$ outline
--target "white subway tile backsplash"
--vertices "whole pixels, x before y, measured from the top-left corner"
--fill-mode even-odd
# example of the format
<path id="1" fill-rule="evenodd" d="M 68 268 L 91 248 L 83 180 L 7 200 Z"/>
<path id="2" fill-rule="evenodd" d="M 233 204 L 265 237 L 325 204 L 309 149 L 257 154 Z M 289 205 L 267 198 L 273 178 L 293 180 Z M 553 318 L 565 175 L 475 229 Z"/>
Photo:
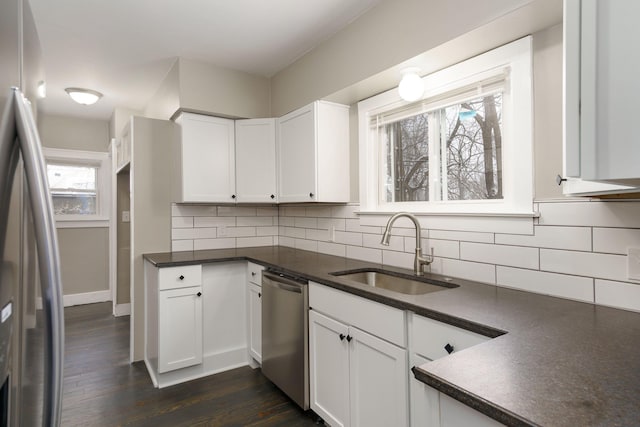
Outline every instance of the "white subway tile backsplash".
<path id="1" fill-rule="evenodd" d="M 281 236 L 278 236 L 279 245 L 287 247 L 295 247 L 295 238 L 279 235 Z"/>
<path id="2" fill-rule="evenodd" d="M 309 240 L 303 239 L 295 239 L 295 248 L 310 251 L 317 252 L 317 246 L 318 242 L 316 241 Z"/>
<path id="3" fill-rule="evenodd" d="M 549 225 L 583 226 L 592 227 L 609 227 L 632 228 L 640 228 L 640 203 L 636 202 L 606 202 L 590 201 L 588 202 L 544 203 L 540 203 L 540 224 Z"/>
<path id="4" fill-rule="evenodd" d="M 329 234 L 328 230 L 318 229 L 306 229 L 305 232 L 305 236 L 307 240 L 326 241 L 330 240 L 329 239 Z"/>
<path id="5" fill-rule="evenodd" d="M 280 216 L 286 216 L 293 217 L 298 216 L 302 217 L 306 216 L 306 208 L 304 207 L 292 206 L 289 206 L 285 207 L 281 207 L 279 213 Z"/>
<path id="6" fill-rule="evenodd" d="M 382 264 L 382 251 L 377 249 L 367 248 L 362 247 L 358 246 L 347 246 L 346 249 L 347 257 L 350 258 L 361 260 L 378 264 Z"/>
<path id="7" fill-rule="evenodd" d="M 489 243 L 494 243 L 494 234 L 492 233 L 473 232 L 465 231 L 452 231 L 438 230 L 431 229 L 429 232 L 429 237 L 434 239 L 451 240 L 464 241 L 468 242 Z"/>
<path id="8" fill-rule="evenodd" d="M 304 228 L 318 228 L 318 223 L 317 218 L 309 217 L 295 217 L 294 220 L 294 225 L 295 227 Z"/>
<path id="9" fill-rule="evenodd" d="M 256 227 L 228 227 L 226 230 L 226 237 L 252 237 L 256 236 Z"/>
<path id="10" fill-rule="evenodd" d="M 269 226 L 265 227 L 256 227 L 256 235 L 259 236 L 277 236 L 279 233 L 279 227 L 277 226 Z"/>
<path id="11" fill-rule="evenodd" d="M 243 247 L 269 246 L 273 246 L 273 238 L 270 236 L 263 236 L 259 237 L 238 237 L 236 240 L 236 247 L 240 248 Z"/>
<path id="12" fill-rule="evenodd" d="M 218 206 L 218 216 L 257 216 L 257 207 L 223 206 Z"/>
<path id="13" fill-rule="evenodd" d="M 273 226 L 273 217 L 264 217 L 254 216 L 252 217 L 236 217 L 236 224 L 238 227 L 245 226 Z"/>
<path id="14" fill-rule="evenodd" d="M 332 217 L 332 210 L 333 210 L 331 206 L 318 206 L 316 207 L 307 207 L 305 212 L 306 216 L 310 217 L 323 218 L 328 218 Z"/>
<path id="15" fill-rule="evenodd" d="M 433 246 L 435 259 L 429 271 L 451 276 L 582 301 L 640 311 L 640 285 L 629 283 L 626 274 L 626 247 L 640 247 L 640 202 L 553 202 L 536 202 L 536 209 L 542 213 L 539 221 L 531 219 L 526 227 L 523 220 L 511 221 L 497 217 L 478 221 L 473 227 L 457 223 L 453 218 L 421 217 L 422 225 L 440 228 L 422 229 L 422 250 L 428 254 Z M 236 206 L 182 205 L 172 204 L 172 247 L 173 251 L 279 245 L 409 269 L 413 268 L 415 231 L 411 222 L 401 219 L 394 225 L 390 247 L 380 246 L 380 241 L 388 216 L 358 215 L 358 204 L 331 206 L 326 205 L 288 206 Z M 503 232 L 484 232 L 486 223 Z M 333 229 L 336 241 L 329 243 Z"/>
<path id="16" fill-rule="evenodd" d="M 347 256 L 346 255 L 346 246 L 341 244 L 326 242 L 319 241 L 317 249 L 319 253 L 343 257 Z"/>
<path id="17" fill-rule="evenodd" d="M 269 216 L 277 218 L 278 216 L 278 208 L 277 206 L 274 206 L 270 207 L 257 207 L 256 210 L 256 215 L 259 216 Z"/>
<path id="18" fill-rule="evenodd" d="M 192 217 L 183 217 L 176 216 L 172 217 L 172 228 L 193 228 L 194 222 L 194 218 Z"/>
<path id="19" fill-rule="evenodd" d="M 172 216 L 217 216 L 217 207 L 215 206 L 194 205 L 172 204 Z"/>
<path id="20" fill-rule="evenodd" d="M 539 265 L 539 248 L 534 248 L 487 244 L 467 242 L 460 242 L 460 258 L 464 260 L 480 262 L 501 265 L 534 269 L 538 269 Z"/>
<path id="21" fill-rule="evenodd" d="M 400 252 L 387 250 L 383 250 L 382 255 L 382 264 L 412 270 L 414 262 L 414 254 L 404 252 Z"/>
<path id="22" fill-rule="evenodd" d="M 305 229 L 290 227 L 283 227 L 284 231 L 283 235 L 287 237 L 298 238 L 302 238 L 302 239 L 306 238 L 306 234 Z"/>
<path id="23" fill-rule="evenodd" d="M 627 254 L 627 249 L 630 247 L 640 247 L 640 229 L 602 228 L 593 228 L 593 251 L 598 252 L 616 254 Z"/>
<path id="24" fill-rule="evenodd" d="M 502 244 L 545 248 L 562 249 L 582 251 L 591 251 L 591 228 L 587 227 L 571 227 L 549 226 L 536 226 L 534 229 L 534 235 L 530 236 L 524 235 L 495 234 L 495 244 Z"/>
<path id="25" fill-rule="evenodd" d="M 172 240 L 198 239 L 211 239 L 217 237 L 217 228 L 178 228 L 172 230 Z"/>
<path id="26" fill-rule="evenodd" d="M 202 216 L 204 217 L 194 217 L 194 227 L 228 227 L 236 225 L 236 217 L 208 217 Z"/>
<path id="27" fill-rule="evenodd" d="M 360 220 L 356 218 L 357 219 L 346 219 L 345 224 L 346 224 L 345 231 L 366 233 L 382 235 L 383 231 L 383 227 L 369 226 L 360 226 Z"/>
<path id="28" fill-rule="evenodd" d="M 293 227 L 295 224 L 294 217 L 279 217 L 278 222 L 278 223 L 280 226 L 284 226 Z"/>
<path id="29" fill-rule="evenodd" d="M 174 252 L 181 251 L 192 251 L 194 246 L 193 244 L 194 240 L 173 240 L 172 243 L 172 249 L 170 249 Z"/>
<path id="30" fill-rule="evenodd" d="M 356 218 L 359 216 L 356 214 L 360 209 L 359 205 L 343 205 L 337 206 L 332 207 L 332 216 L 336 218 Z"/>
<path id="31" fill-rule="evenodd" d="M 363 242 L 363 236 L 361 233 L 347 232 L 335 231 L 335 239 L 336 243 L 351 245 L 362 246 Z"/>
<path id="32" fill-rule="evenodd" d="M 381 240 L 382 236 L 375 234 L 362 234 L 362 245 L 366 247 L 374 248 L 383 250 L 388 251 L 395 251 L 404 252 L 405 250 L 404 237 L 400 236 L 391 236 L 388 246 L 382 245 Z"/>
<path id="33" fill-rule="evenodd" d="M 492 284 L 496 283 L 495 265 L 457 260 L 444 258 L 441 261 L 442 274 L 455 277 Z"/>
<path id="34" fill-rule="evenodd" d="M 596 304 L 636 311 L 640 311 L 640 285 L 634 284 L 595 279 L 595 300 Z"/>
<path id="35" fill-rule="evenodd" d="M 434 251 L 434 256 L 448 258 L 460 258 L 460 243 L 456 241 L 446 240 L 441 240 L 430 238 L 425 241 L 422 246 L 424 254 L 431 254 L 431 247 Z M 406 247 L 407 251 L 411 247 Z"/>
<path id="36" fill-rule="evenodd" d="M 627 256 L 584 252 L 580 252 L 546 249 L 540 249 L 540 270 L 589 277 L 623 281 L 626 280 L 626 275 L 627 271 L 626 264 Z"/>
<path id="37" fill-rule="evenodd" d="M 530 270 L 499 266 L 497 266 L 497 285 L 538 293 L 587 302 L 594 302 L 594 286 L 592 278 L 574 276 Z"/>
<path id="38" fill-rule="evenodd" d="M 318 228 L 321 229 L 330 230 L 332 226 L 338 231 L 345 231 L 345 219 L 341 218 L 318 218 Z"/>
<path id="39" fill-rule="evenodd" d="M 217 239 L 206 239 L 194 240 L 194 250 L 200 250 L 221 249 L 236 248 L 236 238 L 219 238 Z"/>

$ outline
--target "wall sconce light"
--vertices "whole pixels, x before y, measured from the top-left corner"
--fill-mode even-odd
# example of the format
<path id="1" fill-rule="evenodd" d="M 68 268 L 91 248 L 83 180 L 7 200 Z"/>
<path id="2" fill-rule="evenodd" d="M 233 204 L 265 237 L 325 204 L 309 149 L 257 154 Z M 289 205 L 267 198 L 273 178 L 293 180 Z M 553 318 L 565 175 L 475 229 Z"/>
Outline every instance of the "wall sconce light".
<path id="1" fill-rule="evenodd" d="M 66 88 L 65 91 L 70 95 L 71 99 L 80 104 L 85 105 L 91 105 L 97 102 L 103 95 L 99 92 L 92 90 L 80 88 Z"/>
<path id="2" fill-rule="evenodd" d="M 424 93 L 424 84 L 419 74 L 420 70 L 419 68 L 411 67 L 401 71 L 402 77 L 398 87 L 398 91 L 401 98 L 406 101 L 411 102 L 416 101 L 421 98 Z"/>

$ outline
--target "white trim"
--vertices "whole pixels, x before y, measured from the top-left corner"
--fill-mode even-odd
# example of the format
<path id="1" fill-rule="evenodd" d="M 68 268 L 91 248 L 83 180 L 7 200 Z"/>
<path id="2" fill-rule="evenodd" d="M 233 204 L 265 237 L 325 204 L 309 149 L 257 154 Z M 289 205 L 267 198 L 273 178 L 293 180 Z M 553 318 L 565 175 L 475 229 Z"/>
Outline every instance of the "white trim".
<path id="1" fill-rule="evenodd" d="M 56 228 L 60 229 L 65 228 L 106 228 L 110 227 L 110 220 L 107 218 L 101 218 L 97 219 L 94 219 L 82 221 L 76 220 L 56 220 Z"/>
<path id="2" fill-rule="evenodd" d="M 114 311 L 113 313 L 115 317 L 130 315 L 131 313 L 131 306 L 130 302 L 125 304 L 114 304 Z"/>
<path id="3" fill-rule="evenodd" d="M 111 156 L 109 152 L 102 152 L 62 149 L 43 147 L 43 154 L 46 161 L 55 161 L 65 163 L 71 163 L 94 166 L 98 168 L 97 203 L 97 208 L 98 212 L 94 215 L 57 215 L 55 216 L 57 226 L 60 222 L 67 221 L 78 222 L 108 220 L 111 212 Z"/>
<path id="4" fill-rule="evenodd" d="M 369 124 L 372 116 L 386 110 L 397 108 L 403 104 L 395 88 L 391 90 L 358 103 L 360 168 L 360 204 L 363 212 L 372 212 L 408 210 L 413 212 L 452 213 L 528 213 L 532 211 L 533 195 L 533 124 L 532 57 L 532 38 L 529 36 L 424 77 L 426 90 L 424 98 L 430 98 L 466 86 L 490 73 L 508 68 L 510 72 L 508 83 L 511 94 L 505 93 L 503 114 L 505 118 L 503 128 L 503 188 L 504 200 L 441 202 L 425 202 L 384 204 L 378 201 L 379 150 L 376 139 L 370 132 Z"/>
<path id="5" fill-rule="evenodd" d="M 105 290 L 101 291 L 63 295 L 63 301 L 64 307 L 88 304 L 111 301 L 111 290 Z M 43 307 L 42 302 L 42 298 L 38 297 L 36 301 L 36 308 L 40 311 Z"/>

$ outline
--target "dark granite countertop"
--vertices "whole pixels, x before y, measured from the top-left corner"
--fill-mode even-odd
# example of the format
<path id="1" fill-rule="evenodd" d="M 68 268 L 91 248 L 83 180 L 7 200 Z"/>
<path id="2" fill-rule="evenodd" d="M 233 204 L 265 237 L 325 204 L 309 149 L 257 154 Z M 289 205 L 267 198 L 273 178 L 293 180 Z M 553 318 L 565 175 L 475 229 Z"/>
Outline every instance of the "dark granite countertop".
<path id="1" fill-rule="evenodd" d="M 578 426 L 640 426 L 640 314 L 457 279 L 449 281 L 459 287 L 422 295 L 405 295 L 356 283 L 328 274 L 334 272 L 372 267 L 395 273 L 412 273 L 407 270 L 382 266 L 366 262 L 277 246 L 268 247 L 148 254 L 144 258 L 159 267 L 241 260 L 248 260 L 383 303 L 489 336 L 491 340 L 418 367 L 415 371 L 416 378 L 491 417 L 507 425 Z M 445 282 L 444 276 L 425 274 L 427 278 Z"/>

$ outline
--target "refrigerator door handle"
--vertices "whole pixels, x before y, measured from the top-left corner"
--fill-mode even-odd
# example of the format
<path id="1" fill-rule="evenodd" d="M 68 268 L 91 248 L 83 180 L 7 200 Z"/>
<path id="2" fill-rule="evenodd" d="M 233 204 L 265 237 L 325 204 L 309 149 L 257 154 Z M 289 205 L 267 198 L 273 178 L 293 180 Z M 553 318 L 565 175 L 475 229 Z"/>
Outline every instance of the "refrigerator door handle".
<path id="1" fill-rule="evenodd" d="M 45 163 L 41 147 L 41 143 L 29 102 L 17 88 L 12 88 L 12 93 L 17 139 L 23 159 L 27 185 L 33 216 L 45 322 L 45 370 L 43 416 L 43 426 L 59 426 L 61 420 L 64 346 L 64 317 L 59 253 L 51 195 L 49 189 Z"/>

